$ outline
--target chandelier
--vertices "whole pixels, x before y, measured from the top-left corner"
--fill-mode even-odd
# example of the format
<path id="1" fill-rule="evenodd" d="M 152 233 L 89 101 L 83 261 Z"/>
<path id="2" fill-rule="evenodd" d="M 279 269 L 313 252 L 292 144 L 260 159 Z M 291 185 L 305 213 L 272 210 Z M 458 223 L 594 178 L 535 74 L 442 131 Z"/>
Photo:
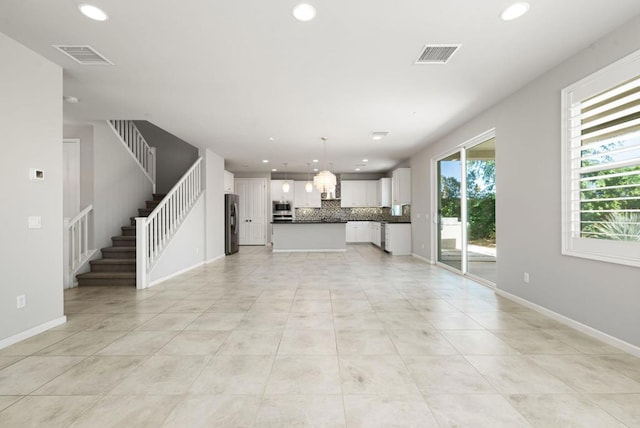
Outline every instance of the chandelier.
<path id="1" fill-rule="evenodd" d="M 335 192 L 337 181 L 336 176 L 332 173 L 326 168 L 326 145 L 327 137 L 322 137 L 324 145 L 325 170 L 321 171 L 315 176 L 313 181 L 316 188 L 322 193 L 327 193 L 327 194 Z"/>

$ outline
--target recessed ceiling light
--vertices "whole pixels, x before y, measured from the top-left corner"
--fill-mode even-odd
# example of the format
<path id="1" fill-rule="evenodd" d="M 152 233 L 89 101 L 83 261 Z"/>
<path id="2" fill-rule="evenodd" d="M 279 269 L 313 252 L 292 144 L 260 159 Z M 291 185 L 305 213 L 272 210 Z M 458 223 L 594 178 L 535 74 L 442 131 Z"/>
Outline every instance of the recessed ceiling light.
<path id="1" fill-rule="evenodd" d="M 360 168 L 355 168 L 355 171 L 360 171 Z"/>
<path id="2" fill-rule="evenodd" d="M 277 137 L 272 136 L 267 139 L 270 141 L 276 141 L 277 139 Z"/>
<path id="3" fill-rule="evenodd" d="M 378 131 L 376 132 L 372 132 L 372 139 L 376 140 L 380 140 L 386 136 L 387 136 L 389 132 L 387 131 Z"/>
<path id="4" fill-rule="evenodd" d="M 318 168 L 314 168 L 313 170 L 314 172 L 318 172 L 319 171 Z"/>
<path id="5" fill-rule="evenodd" d="M 79 102 L 79 100 L 77 97 L 71 96 L 63 96 L 63 100 L 68 103 L 74 104 Z"/>
<path id="6" fill-rule="evenodd" d="M 362 162 L 366 162 L 364 163 L 368 162 L 368 159 L 363 159 Z"/>
<path id="7" fill-rule="evenodd" d="M 500 14 L 500 18 L 505 21 L 510 21 L 518 18 L 524 15 L 528 11 L 530 7 L 529 3 L 525 2 L 518 2 L 520 3 L 515 3 L 508 7 Z"/>
<path id="8" fill-rule="evenodd" d="M 261 161 L 264 163 L 269 163 L 269 160 L 265 159 Z"/>
<path id="9" fill-rule="evenodd" d="M 317 159 L 313 159 L 312 161 L 313 163 L 317 163 L 320 161 Z"/>
<path id="10" fill-rule="evenodd" d="M 81 3 L 77 6 L 82 14 L 91 19 L 98 21 L 105 21 L 109 18 L 106 12 L 99 8 L 90 4 Z"/>
<path id="11" fill-rule="evenodd" d="M 306 3 L 302 3 L 295 6 L 293 10 L 293 14 L 296 19 L 300 21 L 305 22 L 310 21 L 315 18 L 316 14 L 316 9 L 311 5 Z"/>
<path id="12" fill-rule="evenodd" d="M 277 172 L 277 170 L 278 169 L 274 168 L 270 171 L 275 172 Z"/>

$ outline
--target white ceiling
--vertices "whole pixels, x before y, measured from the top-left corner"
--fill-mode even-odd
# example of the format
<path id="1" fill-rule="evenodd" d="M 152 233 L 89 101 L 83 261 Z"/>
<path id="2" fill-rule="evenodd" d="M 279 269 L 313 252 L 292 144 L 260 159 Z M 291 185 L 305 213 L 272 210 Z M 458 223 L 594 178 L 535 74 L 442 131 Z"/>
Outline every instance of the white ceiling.
<path id="1" fill-rule="evenodd" d="M 504 22 L 497 17 L 511 0 L 310 0 L 317 8 L 317 19 L 308 23 L 296 22 L 291 12 L 296 0 L 252 0 L 232 1 L 210 0 L 86 0 L 104 9 L 111 18 L 105 22 L 94 22 L 79 14 L 74 0 L 1 0 L 0 5 L 0 30 L 64 68 L 64 94 L 80 98 L 80 104 L 64 104 L 66 122 L 106 119 L 147 120 L 200 148 L 208 147 L 226 159 L 227 168 L 233 171 L 268 171 L 288 163 L 288 172 L 307 172 L 307 162 L 316 157 L 323 163 L 321 136 L 328 136 L 326 161 L 333 163 L 334 172 L 352 172 L 364 157 L 370 160 L 362 172 L 384 172 L 420 150 L 425 144 L 459 125 L 580 49 L 640 13 L 639 0 L 530 0 L 532 10 L 518 21 Z M 81 66 L 52 48 L 53 44 L 88 44 L 113 62 L 116 66 Z M 463 44 L 447 65 L 413 65 L 425 44 Z M 390 131 L 382 141 L 371 140 L 372 131 Z"/>

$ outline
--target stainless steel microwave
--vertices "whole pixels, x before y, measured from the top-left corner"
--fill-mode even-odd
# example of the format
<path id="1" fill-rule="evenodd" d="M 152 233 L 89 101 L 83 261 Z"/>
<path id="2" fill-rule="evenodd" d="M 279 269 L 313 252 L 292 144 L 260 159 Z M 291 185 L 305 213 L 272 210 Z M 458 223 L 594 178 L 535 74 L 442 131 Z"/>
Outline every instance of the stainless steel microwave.
<path id="1" fill-rule="evenodd" d="M 285 201 L 273 201 L 272 210 L 273 214 L 291 214 L 292 212 L 292 207 L 291 202 Z"/>

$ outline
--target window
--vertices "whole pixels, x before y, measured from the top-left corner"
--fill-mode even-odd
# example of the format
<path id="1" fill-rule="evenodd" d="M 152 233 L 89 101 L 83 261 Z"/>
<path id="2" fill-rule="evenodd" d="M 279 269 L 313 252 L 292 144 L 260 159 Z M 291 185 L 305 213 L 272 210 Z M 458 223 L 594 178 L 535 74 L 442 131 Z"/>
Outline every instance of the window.
<path id="1" fill-rule="evenodd" d="M 635 266 L 640 266 L 640 52 L 637 52 L 562 90 L 563 200 L 563 254 Z"/>

